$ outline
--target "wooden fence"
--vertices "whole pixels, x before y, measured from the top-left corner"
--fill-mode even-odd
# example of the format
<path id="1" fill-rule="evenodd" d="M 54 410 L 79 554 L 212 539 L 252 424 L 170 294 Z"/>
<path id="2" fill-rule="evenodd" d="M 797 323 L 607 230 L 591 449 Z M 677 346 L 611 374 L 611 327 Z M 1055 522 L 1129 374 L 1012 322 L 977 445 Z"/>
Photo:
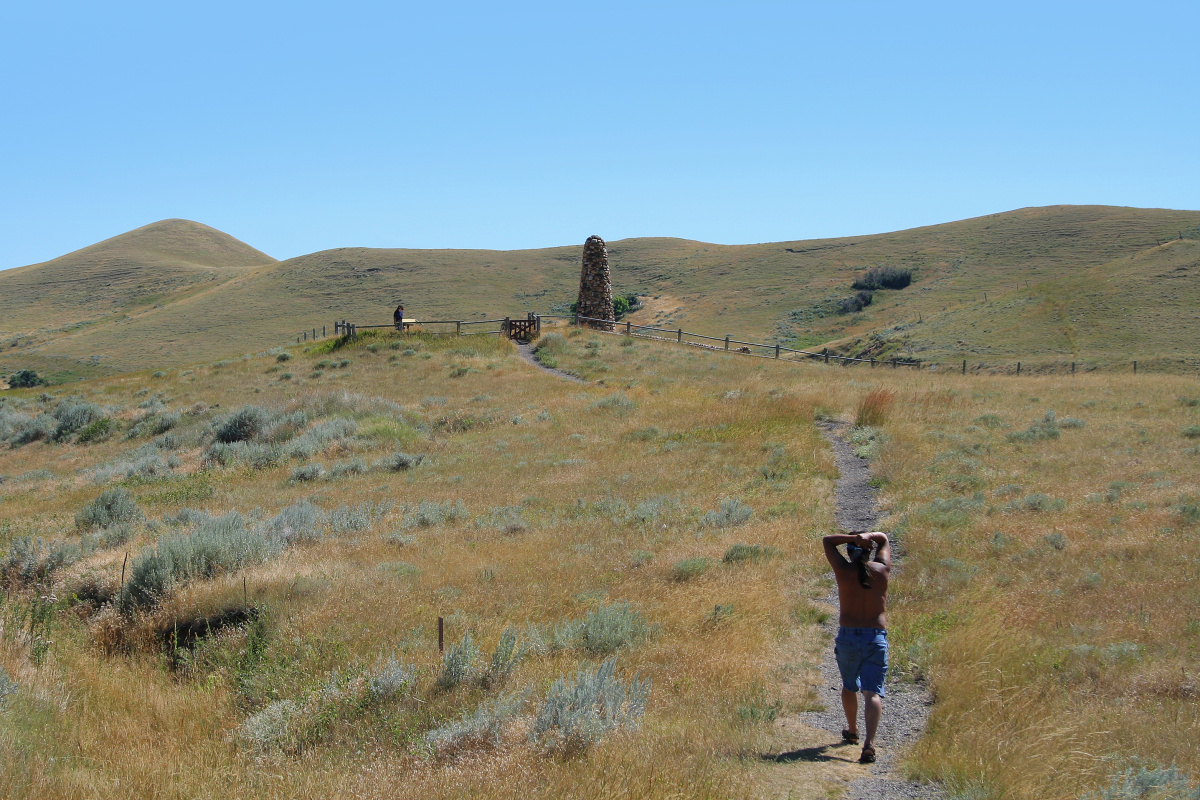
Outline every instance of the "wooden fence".
<path id="1" fill-rule="evenodd" d="M 1024 364 L 1020 361 L 999 363 L 977 362 L 973 359 L 934 362 L 895 358 L 887 359 L 859 358 L 833 354 L 826 349 L 815 351 L 735 339 L 730 335 L 715 337 L 686 331 L 681 328 L 664 328 L 581 316 L 577 314 L 537 314 L 532 312 L 522 317 L 511 317 L 483 320 L 424 320 L 404 324 L 405 329 L 418 324 L 424 333 L 461 336 L 480 335 L 517 335 L 523 338 L 540 333 L 542 320 L 557 320 L 587 327 L 594 332 L 666 341 L 712 350 L 781 361 L 857 364 L 895 368 L 908 368 L 979 374 L 1042 374 L 1047 372 L 1075 374 L 1078 368 L 1082 371 L 1093 371 L 1101 367 L 1096 364 L 1064 361 L 1049 363 Z M 359 325 L 342 319 L 334 324 L 334 335 L 357 336 L 359 331 L 373 329 L 396 329 L 396 324 Z M 1178 371 L 1191 371 L 1200 367 L 1200 363 L 1181 359 Z M 316 327 L 297 336 L 297 343 L 318 338 Z M 1120 362 L 1136 374 L 1139 370 L 1138 361 Z M 326 336 L 326 327 L 319 328 L 322 337 Z"/>

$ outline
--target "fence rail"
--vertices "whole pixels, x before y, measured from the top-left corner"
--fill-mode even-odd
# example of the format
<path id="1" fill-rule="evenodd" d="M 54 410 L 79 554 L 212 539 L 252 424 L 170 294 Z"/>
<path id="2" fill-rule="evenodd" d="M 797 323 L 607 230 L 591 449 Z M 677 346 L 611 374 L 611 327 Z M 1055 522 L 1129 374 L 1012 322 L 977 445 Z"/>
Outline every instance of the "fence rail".
<path id="1" fill-rule="evenodd" d="M 540 331 L 540 320 L 565 320 L 574 325 L 585 325 L 595 332 L 660 340 L 753 357 L 797 363 L 816 360 L 824 363 L 865 364 L 872 368 L 876 366 L 905 367 L 921 370 L 968 373 L 1031 374 L 1087 372 L 1121 366 L 1126 369 L 1131 365 L 1133 374 L 1139 373 L 1139 361 L 1113 361 L 1105 364 L 1060 361 L 1031 363 L 1018 361 L 995 363 L 973 359 L 930 361 L 910 359 L 875 359 L 836 355 L 825 349 L 819 351 L 791 348 L 780 345 L 734 339 L 731 335 L 718 337 L 686 331 L 681 328 L 668 328 L 587 317 L 576 314 L 531 314 L 525 316 L 479 320 L 425 320 L 404 322 L 405 330 L 417 324 L 425 329 L 429 326 L 454 326 L 453 330 L 422 330 L 433 335 L 507 335 L 510 323 L 535 321 Z M 361 325 L 340 320 L 334 323 L 334 335 L 356 337 L 360 330 L 396 329 L 395 323 Z M 1151 361 L 1167 371 L 1192 371 L 1200 368 L 1200 359 L 1179 358 L 1175 359 L 1156 358 Z M 297 337 L 298 344 L 310 337 L 315 341 L 318 329 L 314 327 Z M 463 330 L 474 326 L 500 326 L 490 330 Z M 321 337 L 326 337 L 326 326 L 319 328 Z"/>

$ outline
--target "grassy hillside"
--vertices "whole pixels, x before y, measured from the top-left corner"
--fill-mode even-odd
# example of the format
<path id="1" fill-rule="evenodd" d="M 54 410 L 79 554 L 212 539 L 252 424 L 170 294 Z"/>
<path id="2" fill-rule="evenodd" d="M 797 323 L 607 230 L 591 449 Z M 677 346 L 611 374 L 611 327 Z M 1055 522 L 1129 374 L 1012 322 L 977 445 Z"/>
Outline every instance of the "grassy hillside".
<path id="1" fill-rule="evenodd" d="M 1200 271 L 1196 249 L 1200 212 L 1106 207 L 1063 206 L 1027 209 L 905 231 L 858 237 L 728 247 L 675 239 L 634 239 L 609 243 L 615 289 L 646 294 L 645 309 L 631 317 L 635 323 L 681 326 L 693 331 L 885 357 L 899 353 L 929 361 L 1042 359 L 1106 362 L 1196 357 L 1200 331 Z M 415 250 L 350 248 L 326 251 L 206 279 L 166 302 L 143 304 L 121 316 L 68 331 L 41 331 L 33 346 L 5 350 L 0 366 L 13 370 L 24 353 L 75 364 L 97 358 L 123 369 L 198 361 L 293 341 L 297 332 L 344 318 L 365 323 L 387 321 L 397 299 L 417 318 L 478 318 L 550 311 L 573 300 L 578 289 L 579 246 L 522 251 Z M 912 269 L 915 282 L 903 291 L 877 291 L 872 304 L 856 314 L 834 314 L 831 304 L 852 294 L 851 281 L 874 265 Z M 25 268 L 30 280 L 46 265 Z"/>
<path id="2" fill-rule="evenodd" d="M 0 791 L 8 798 L 131 797 L 834 797 L 857 774 L 856 751 L 803 724 L 819 652 L 828 581 L 818 538 L 833 529 L 833 458 L 813 419 L 853 420 L 866 393 L 882 389 L 880 427 L 854 429 L 850 439 L 872 465 L 904 563 L 890 587 L 893 673 L 925 677 L 936 698 L 929 732 L 905 763 L 911 774 L 940 780 L 958 797 L 1070 800 L 1107 785 L 1128 765 L 1176 765 L 1186 775 L 1200 775 L 1193 733 L 1200 724 L 1200 587 L 1195 576 L 1200 532 L 1200 400 L 1194 379 L 1166 375 L 988 376 L 779 363 L 577 330 L 546 341 L 559 366 L 607 384 L 574 385 L 533 370 L 504 341 L 385 335 L 204 365 L 92 380 L 51 391 L 8 391 L 0 401 L 0 546 L 5 591 L 0 616 Z M 616 684 L 633 693 L 635 677 L 651 679 L 646 709 L 595 740 L 555 738 L 563 728 L 537 722 L 555 685 L 616 656 Z M 446 620 L 449 658 L 437 654 L 437 617 Z M 789 764 L 762 761 L 761 753 L 808 752 Z"/>
<path id="3" fill-rule="evenodd" d="M 131 361 L 120 357 L 126 352 L 137 352 L 142 343 L 131 341 L 125 330 L 133 316 L 150 309 L 164 307 L 227 281 L 252 266 L 274 263 L 273 258 L 224 233 L 193 221 L 173 219 L 154 223 L 46 262 L 0 272 L 0 358 L 20 349 L 20 359 L 29 355 L 62 359 L 62 348 L 71 352 L 74 361 L 85 363 L 116 358 L 123 366 Z M 100 345 L 87 344 L 72 350 L 73 337 L 97 328 L 103 332 Z M 106 348 L 105 335 L 122 344 Z M 43 349 L 51 341 L 59 342 L 59 348 Z"/>

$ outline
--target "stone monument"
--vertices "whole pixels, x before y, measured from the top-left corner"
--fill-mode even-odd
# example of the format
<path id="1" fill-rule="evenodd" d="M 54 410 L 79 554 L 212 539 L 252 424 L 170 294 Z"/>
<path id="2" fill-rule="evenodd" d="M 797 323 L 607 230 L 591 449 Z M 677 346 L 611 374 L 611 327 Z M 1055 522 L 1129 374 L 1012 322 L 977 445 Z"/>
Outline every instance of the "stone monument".
<path id="1" fill-rule="evenodd" d="M 603 330 L 612 330 L 615 317 L 606 243 L 600 237 L 593 235 L 586 240 L 583 250 L 581 278 L 576 312 L 579 316 L 602 320 L 606 322 L 587 322 L 583 324 Z"/>

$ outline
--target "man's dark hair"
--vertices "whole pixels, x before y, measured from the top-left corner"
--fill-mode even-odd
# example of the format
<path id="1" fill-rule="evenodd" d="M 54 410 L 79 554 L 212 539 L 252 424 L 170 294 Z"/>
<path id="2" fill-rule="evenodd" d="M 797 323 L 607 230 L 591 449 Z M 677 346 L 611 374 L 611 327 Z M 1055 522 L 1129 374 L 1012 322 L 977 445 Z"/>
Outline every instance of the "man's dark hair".
<path id="1" fill-rule="evenodd" d="M 871 589 L 870 572 L 867 566 L 867 562 L 870 556 L 870 551 L 851 544 L 847 546 L 847 553 L 852 563 L 856 565 L 858 576 L 858 580 L 862 588 L 867 589 Z"/>

